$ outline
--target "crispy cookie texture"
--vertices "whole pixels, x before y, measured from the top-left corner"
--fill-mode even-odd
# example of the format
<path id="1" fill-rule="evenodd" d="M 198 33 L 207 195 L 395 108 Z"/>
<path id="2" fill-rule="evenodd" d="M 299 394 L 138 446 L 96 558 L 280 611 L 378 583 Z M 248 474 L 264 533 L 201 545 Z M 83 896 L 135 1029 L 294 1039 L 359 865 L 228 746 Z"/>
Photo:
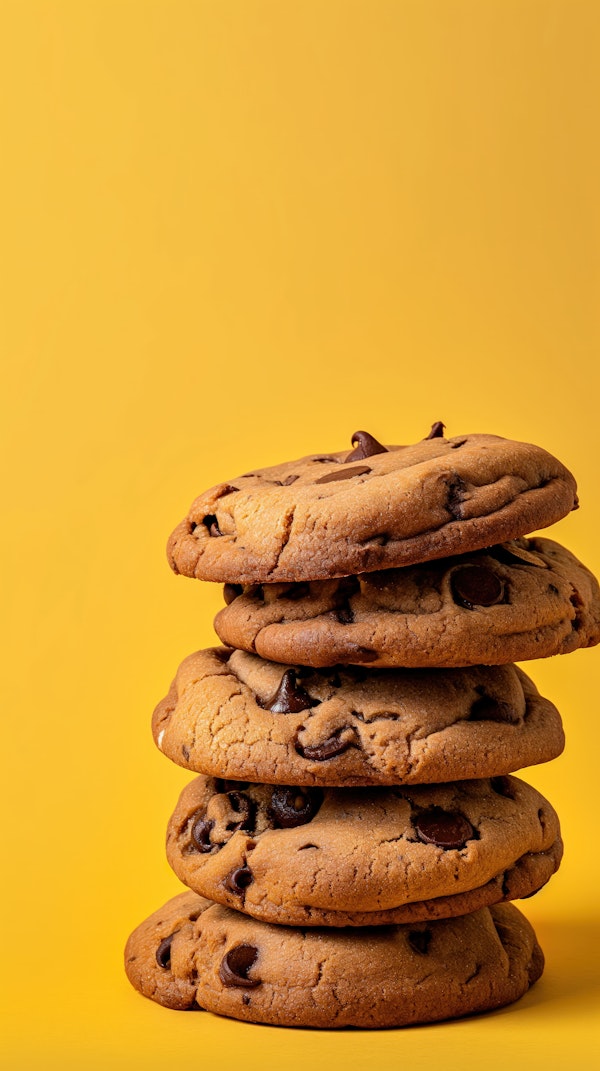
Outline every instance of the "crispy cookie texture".
<path id="1" fill-rule="evenodd" d="M 240 650 L 213 648 L 191 654 L 180 666 L 169 693 L 155 708 L 152 728 L 156 744 L 168 758 L 187 769 L 228 779 L 305 786 L 344 786 L 434 783 L 501 775 L 556 758 L 564 748 L 562 721 L 553 703 L 541 696 L 528 676 L 514 665 L 443 670 L 371 670 L 363 667 L 339 666 L 324 671 L 274 663 Z"/>
<path id="2" fill-rule="evenodd" d="M 286 1026 L 332 1028 L 354 1026 L 366 1028 L 397 1027 L 444 1020 L 492 1010 L 520 999 L 542 974 L 545 960 L 531 925 L 512 904 L 503 904 L 446 920 L 354 930 L 300 930 L 261 923 L 185 891 L 145 921 L 129 938 L 125 954 L 127 974 L 136 990 L 170 1008 L 204 1009 L 240 1020 Z M 169 955 L 163 951 L 173 928 Z"/>
<path id="3" fill-rule="evenodd" d="M 204 580 L 244 584 L 307 581 L 408 565 L 473 550 L 522 536 L 554 523 L 578 506 L 574 476 L 557 460 L 539 447 L 481 433 L 446 439 L 439 421 L 427 438 L 412 446 L 383 446 L 364 431 L 352 436 L 353 450 L 311 456 L 247 473 L 200 494 L 168 541 L 168 560 L 176 573 Z"/>
<path id="4" fill-rule="evenodd" d="M 222 642 L 279 662 L 324 667 L 338 663 L 429 668 L 503 664 L 563 654 L 600 642 L 600 589 L 595 576 L 564 547 L 547 538 L 522 538 L 472 553 L 400 569 L 368 573 L 340 579 L 290 585 L 226 586 L 225 597 L 229 602 L 215 619 L 215 628 Z"/>
<path id="5" fill-rule="evenodd" d="M 549 880 L 561 861 L 562 847 L 558 817 L 548 801 L 535 789 L 513 776 L 413 788 L 325 789 L 230 782 L 199 776 L 184 789 L 167 830 L 167 859 L 182 882 L 203 896 L 267 922 L 305 926 L 352 926 L 377 925 L 457 915 L 503 900 L 530 896 Z"/>

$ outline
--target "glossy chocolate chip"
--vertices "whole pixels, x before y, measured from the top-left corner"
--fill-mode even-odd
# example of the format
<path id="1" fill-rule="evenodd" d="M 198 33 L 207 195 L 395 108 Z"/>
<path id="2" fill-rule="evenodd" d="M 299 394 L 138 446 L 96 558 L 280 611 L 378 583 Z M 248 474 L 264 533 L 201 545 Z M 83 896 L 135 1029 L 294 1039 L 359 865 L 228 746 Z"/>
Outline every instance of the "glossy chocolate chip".
<path id="1" fill-rule="evenodd" d="M 424 930 L 414 930 L 409 932 L 408 937 L 408 941 L 413 951 L 421 955 L 427 954 L 433 933 L 427 929 Z"/>
<path id="2" fill-rule="evenodd" d="M 239 817 L 227 823 L 227 830 L 231 832 L 235 832 L 239 830 L 246 832 L 252 832 L 254 827 L 256 807 L 253 801 L 243 793 L 236 790 L 227 793 L 232 810 Z"/>
<path id="3" fill-rule="evenodd" d="M 291 828 L 305 824 L 311 821 L 317 813 L 323 800 L 323 794 L 320 789 L 316 789 L 281 786 L 273 789 L 270 808 L 277 826 L 284 828 Z"/>
<path id="4" fill-rule="evenodd" d="M 262 707 L 276 713 L 298 713 L 317 704 L 319 700 L 313 700 L 303 688 L 297 684 L 296 670 L 290 669 L 285 671 L 275 692 L 270 698 L 258 704 Z"/>
<path id="5" fill-rule="evenodd" d="M 319 744 L 303 746 L 300 742 L 296 742 L 296 751 L 305 759 L 316 761 L 325 761 L 341 754 L 352 746 L 352 739 L 341 740 L 339 734 L 343 733 L 343 729 L 339 729 L 338 733 L 334 734 Z"/>
<path id="6" fill-rule="evenodd" d="M 488 607 L 500 603 L 504 596 L 504 583 L 489 567 L 476 565 L 466 565 L 456 569 L 452 574 L 451 585 L 454 601 L 459 605 L 471 610 L 478 606 Z"/>
<path id="7" fill-rule="evenodd" d="M 211 537 L 218 537 L 222 535 L 218 523 L 216 515 L 207 515 L 203 518 L 202 522 L 208 530 Z"/>
<path id="8" fill-rule="evenodd" d="M 315 481 L 316 484 L 322 484 L 349 479 L 370 473 L 372 471 L 369 467 L 363 466 L 355 466 L 348 469 L 343 469 L 336 472 L 326 474 Z"/>
<path id="9" fill-rule="evenodd" d="M 210 833 L 214 825 L 213 821 L 205 818 L 202 812 L 195 817 L 192 824 L 191 831 L 192 848 L 202 853 L 207 853 L 211 851 L 213 846 L 210 840 Z"/>
<path id="10" fill-rule="evenodd" d="M 441 421 L 437 421 L 432 424 L 429 434 L 425 437 L 425 441 L 431 440 L 437 438 L 443 438 L 444 436 L 445 425 Z"/>
<path id="11" fill-rule="evenodd" d="M 163 969 L 169 969 L 171 960 L 171 947 L 174 937 L 178 931 L 175 931 L 161 941 L 156 951 L 156 960 L 159 966 Z"/>
<path id="12" fill-rule="evenodd" d="M 237 598 L 243 594 L 243 586 L 239 584 L 225 583 L 223 590 L 224 602 L 229 605 Z"/>
<path id="13" fill-rule="evenodd" d="M 248 972 L 255 962 L 258 956 L 258 949 L 253 945 L 243 944 L 230 949 L 224 956 L 219 969 L 219 976 L 224 986 L 228 987 L 255 988 L 261 984 L 261 978 L 248 978 Z"/>
<path id="14" fill-rule="evenodd" d="M 357 431 L 352 435 L 351 442 L 355 448 L 345 457 L 345 462 L 361 460 L 384 452 L 388 452 L 386 448 L 367 432 L 363 431 Z"/>
<path id="15" fill-rule="evenodd" d="M 246 864 L 233 870 L 225 879 L 225 885 L 230 891 L 237 895 L 243 895 L 244 891 L 253 881 L 253 876 L 249 867 Z"/>
<path id="16" fill-rule="evenodd" d="M 513 783 L 507 775 L 501 775 L 490 778 L 490 785 L 494 792 L 506 798 L 514 799 Z"/>
<path id="17" fill-rule="evenodd" d="M 493 698 L 484 694 L 472 704 L 468 720 L 471 721 L 492 721 L 509 724 L 519 724 L 521 719 L 517 713 L 507 702 Z"/>
<path id="18" fill-rule="evenodd" d="M 420 840 L 425 843 L 429 843 L 444 849 L 462 849 L 467 841 L 473 837 L 474 829 L 470 822 L 459 812 L 448 812 L 439 807 L 435 807 L 421 813 L 414 820 L 414 826 Z"/>

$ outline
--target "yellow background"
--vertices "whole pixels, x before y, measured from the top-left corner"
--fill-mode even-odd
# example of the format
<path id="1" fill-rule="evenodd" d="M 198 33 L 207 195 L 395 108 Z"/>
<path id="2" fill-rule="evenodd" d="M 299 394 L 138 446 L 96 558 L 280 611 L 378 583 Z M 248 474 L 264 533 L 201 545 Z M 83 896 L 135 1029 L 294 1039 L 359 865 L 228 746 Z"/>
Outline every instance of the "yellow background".
<path id="1" fill-rule="evenodd" d="M 188 776 L 159 755 L 150 738 L 149 717 L 184 655 L 213 641 L 211 619 L 221 603 L 220 588 L 173 577 L 166 564 L 163 543 L 198 491 L 238 472 L 308 452 L 344 448 L 357 427 L 390 442 L 415 442 L 440 418 L 452 433 L 487 431 L 540 443 L 575 470 L 583 508 L 556 526 L 555 535 L 598 572 L 599 294 L 598 3 L 567 0 L 4 0 L 0 4 L 2 192 L 2 493 L 4 829 L 2 929 L 6 1067 L 50 1069 L 204 1067 L 367 1068 L 381 1066 L 507 1069 L 599 1066 L 593 1019 L 598 997 L 598 650 L 531 666 L 535 681 L 563 712 L 568 741 L 565 756 L 526 775 L 551 798 L 562 819 L 567 851 L 561 872 L 524 910 L 537 927 L 547 958 L 546 976 L 520 1004 L 488 1017 L 408 1031 L 324 1033 L 248 1026 L 211 1016 L 170 1013 L 136 996 L 121 972 L 122 947 L 131 928 L 179 888 L 164 859 L 164 825 Z"/>

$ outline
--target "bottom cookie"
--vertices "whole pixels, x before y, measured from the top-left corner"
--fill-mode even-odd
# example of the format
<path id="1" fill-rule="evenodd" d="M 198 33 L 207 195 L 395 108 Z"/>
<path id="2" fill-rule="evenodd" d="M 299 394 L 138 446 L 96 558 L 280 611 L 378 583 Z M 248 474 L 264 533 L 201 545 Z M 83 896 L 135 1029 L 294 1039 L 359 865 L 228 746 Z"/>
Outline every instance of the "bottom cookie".
<path id="1" fill-rule="evenodd" d="M 544 959 L 531 925 L 513 904 L 502 904 L 455 918 L 422 923 L 348 930 L 296 929 L 262 923 L 186 891 L 168 902 L 132 932 L 125 949 L 125 968 L 130 981 L 142 994 L 169 1008 L 182 1009 L 201 1008 L 237 1019 L 275 1025 L 330 1028 L 350 1026 L 375 1028 L 411 1025 L 456 1018 L 497 1008 L 518 1000 L 543 973 Z"/>

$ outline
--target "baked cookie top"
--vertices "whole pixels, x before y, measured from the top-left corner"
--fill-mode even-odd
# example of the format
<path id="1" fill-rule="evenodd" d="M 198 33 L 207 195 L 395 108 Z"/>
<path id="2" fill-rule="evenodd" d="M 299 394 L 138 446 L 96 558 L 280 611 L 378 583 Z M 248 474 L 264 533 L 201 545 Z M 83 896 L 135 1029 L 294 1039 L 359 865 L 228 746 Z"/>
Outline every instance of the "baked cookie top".
<path id="1" fill-rule="evenodd" d="M 279 662 L 323 667 L 338 664 L 367 664 L 373 667 L 454 667 L 480 664 L 495 665 L 567 653 L 600 642 L 600 588 L 593 574 L 562 545 L 545 538 L 515 540 L 480 551 L 403 568 L 326 581 L 304 582 L 292 585 L 225 586 L 225 597 L 229 603 L 215 618 L 215 628 L 222 642 Z"/>
<path id="2" fill-rule="evenodd" d="M 184 789 L 167 828 L 167 859 L 182 882 L 203 896 L 263 920 L 288 925 L 353 925 L 378 924 L 456 914 L 516 895 L 530 895 L 550 878 L 562 856 L 558 817 L 548 801 L 535 789 L 513 776 L 410 788 L 324 789 L 231 782 L 200 776 Z M 522 880 L 506 878 L 520 863 L 524 868 Z M 471 898 L 457 900 L 458 895 L 476 891 Z M 541 855 L 541 866 L 527 857 Z"/>
<path id="3" fill-rule="evenodd" d="M 171 760 L 188 769 L 230 779 L 294 785 L 357 785 L 435 783 L 503 774 L 555 758 L 563 750 L 564 738 L 560 715 L 552 703 L 540 695 L 529 677 L 514 665 L 443 670 L 379 670 L 342 666 L 323 671 L 269 662 L 243 651 L 218 648 L 196 652 L 183 661 L 167 696 L 155 708 L 152 726 L 155 743 Z"/>
<path id="4" fill-rule="evenodd" d="M 436 423 L 427 438 L 411 446 L 383 446 L 365 431 L 353 434 L 351 450 L 315 455 L 254 471 L 221 483 L 200 495 L 168 541 L 168 557 L 174 572 L 205 580 L 238 583 L 257 583 L 322 579 L 401 566 L 469 551 L 522 536 L 559 520 L 577 505 L 575 478 L 559 461 L 537 446 L 480 433 L 445 439 L 441 422 Z"/>
<path id="5" fill-rule="evenodd" d="M 393 1027 L 453 1018 L 498 1007 L 519 999 L 542 974 L 545 961 L 531 925 L 511 903 L 449 919 L 420 924 L 352 930 L 301 930 L 264 924 L 231 910 L 212 904 L 191 892 L 184 892 L 164 905 L 131 934 L 125 950 L 125 968 L 132 985 L 144 995 L 171 1009 L 199 1008 L 246 1021 L 301 1027 Z"/>

